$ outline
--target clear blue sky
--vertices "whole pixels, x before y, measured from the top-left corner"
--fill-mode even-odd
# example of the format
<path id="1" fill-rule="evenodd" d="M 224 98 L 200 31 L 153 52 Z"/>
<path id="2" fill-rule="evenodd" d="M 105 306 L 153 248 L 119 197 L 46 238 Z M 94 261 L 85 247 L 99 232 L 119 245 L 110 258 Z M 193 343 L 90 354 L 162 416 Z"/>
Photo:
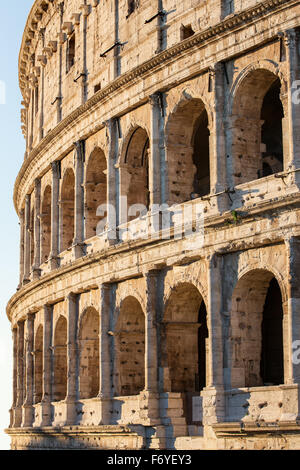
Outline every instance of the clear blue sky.
<path id="1" fill-rule="evenodd" d="M 14 181 L 23 159 L 24 153 L 24 140 L 20 128 L 20 119 L 21 97 L 18 86 L 18 55 L 23 31 L 33 0 L 18 0 L 15 6 L 8 2 L 0 1 L 0 80 L 6 83 L 6 104 L 0 104 L 0 140 L 1 144 L 0 153 L 2 162 L 0 175 L 1 213 L 0 248 L 1 261 L 0 278 L 0 375 L 1 379 L 0 396 L 0 449 L 9 449 L 9 440 L 2 430 L 9 425 L 9 416 L 8 411 L 12 402 L 12 348 L 10 324 L 7 319 L 5 310 L 7 302 L 16 289 L 18 283 L 19 243 L 19 232 L 18 221 L 13 206 L 12 197 Z"/>

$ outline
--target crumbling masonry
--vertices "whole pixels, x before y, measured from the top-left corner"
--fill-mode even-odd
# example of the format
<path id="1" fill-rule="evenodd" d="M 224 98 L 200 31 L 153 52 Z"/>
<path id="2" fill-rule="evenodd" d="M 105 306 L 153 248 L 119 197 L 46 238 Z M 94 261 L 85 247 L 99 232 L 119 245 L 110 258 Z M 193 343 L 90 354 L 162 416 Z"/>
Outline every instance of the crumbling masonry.
<path id="1" fill-rule="evenodd" d="M 172 448 L 177 449 L 300 449 L 300 354 L 296 355 L 300 339 L 300 71 L 300 0 L 139 0 L 35 0 L 27 21 L 19 57 L 19 79 L 23 96 L 22 127 L 26 142 L 25 159 L 15 184 L 14 201 L 20 221 L 20 283 L 6 310 L 12 325 L 14 360 L 13 402 L 9 430 L 13 449 L 103 448 L 108 449 Z M 154 224 L 153 207 L 174 207 L 169 237 L 162 237 L 164 209 Z M 188 211 L 192 235 L 179 237 L 181 207 Z M 196 229 L 201 205 L 204 226 L 200 232 Z M 132 211 L 133 203 L 145 208 L 138 213 Z"/>

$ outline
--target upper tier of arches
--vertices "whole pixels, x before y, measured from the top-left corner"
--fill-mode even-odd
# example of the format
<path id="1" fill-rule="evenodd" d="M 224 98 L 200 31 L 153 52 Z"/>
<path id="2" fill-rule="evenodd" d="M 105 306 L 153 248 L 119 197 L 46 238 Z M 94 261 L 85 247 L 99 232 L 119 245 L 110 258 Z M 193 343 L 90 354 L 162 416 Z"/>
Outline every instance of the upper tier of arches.
<path id="1" fill-rule="evenodd" d="M 22 128 L 26 140 L 27 156 L 45 136 L 73 111 L 107 87 L 120 76 L 128 73 L 165 51 L 219 24 L 233 13 L 239 13 L 244 9 L 241 0 L 210 0 L 209 6 L 201 1 L 195 1 L 187 8 L 185 2 L 166 0 L 157 3 L 150 0 L 137 1 L 121 0 L 117 2 L 93 0 L 84 3 L 78 0 L 35 0 L 29 15 L 22 40 L 19 58 L 19 82 L 23 97 Z M 248 0 L 246 8 L 253 7 L 260 2 L 256 0 Z"/>

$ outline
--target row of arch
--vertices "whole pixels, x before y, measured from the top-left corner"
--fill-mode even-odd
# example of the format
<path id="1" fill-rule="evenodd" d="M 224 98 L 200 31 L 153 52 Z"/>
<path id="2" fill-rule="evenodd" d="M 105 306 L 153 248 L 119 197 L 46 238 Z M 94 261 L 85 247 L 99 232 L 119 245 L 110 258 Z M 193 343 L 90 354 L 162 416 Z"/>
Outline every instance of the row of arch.
<path id="1" fill-rule="evenodd" d="M 259 68 L 249 72 L 243 79 L 236 90 L 231 112 L 232 116 L 231 143 L 233 180 L 235 185 L 257 179 L 283 170 L 283 155 L 282 122 L 284 115 L 281 99 L 281 79 L 270 70 Z M 210 112 L 201 99 L 189 97 L 180 102 L 169 118 L 166 128 L 168 199 L 169 205 L 178 204 L 207 195 L 211 192 L 212 153 Z M 126 147 L 123 153 L 120 182 L 120 194 L 127 197 L 129 207 L 134 204 L 141 205 L 149 209 L 151 204 L 150 189 L 150 137 L 144 128 L 137 126 L 125 140 Z M 104 218 L 103 214 L 97 216 L 97 208 L 106 203 L 108 194 L 107 163 L 104 151 L 97 146 L 88 158 L 85 174 L 85 240 L 96 236 L 98 223 Z M 64 251 L 71 246 L 74 238 L 75 182 L 75 175 L 72 168 L 67 168 L 62 178 L 60 197 L 61 210 L 60 233 L 60 252 Z M 43 191 L 41 207 L 41 222 L 42 232 L 41 255 L 42 262 L 47 260 L 50 252 L 51 222 L 51 187 L 49 184 Z M 128 221 L 138 216 L 139 212 L 134 216 L 128 217 Z M 34 247 L 34 240 L 32 240 L 32 258 Z"/>
<path id="2" fill-rule="evenodd" d="M 278 385 L 284 383 L 284 354 L 283 297 L 279 283 L 271 272 L 261 269 L 257 269 L 246 274 L 238 282 L 233 292 L 230 323 L 230 335 L 225 339 L 228 357 L 224 359 L 223 367 L 230 367 L 232 376 L 232 387 L 250 387 L 268 385 Z M 159 366 L 163 372 L 163 391 L 182 393 L 188 397 L 197 394 L 207 386 L 208 371 L 207 367 L 210 331 L 209 316 L 203 296 L 195 285 L 187 282 L 182 282 L 173 289 L 166 303 L 163 318 L 158 320 L 158 334 L 160 338 Z M 141 303 L 135 296 L 129 295 L 121 302 L 111 339 L 111 366 L 113 395 L 117 397 L 137 395 L 145 388 L 145 323 L 146 317 Z M 77 343 L 79 399 L 88 399 L 97 397 L 99 390 L 99 363 L 101 359 L 99 349 L 99 314 L 95 307 L 88 307 L 81 316 L 78 328 Z M 60 401 L 66 399 L 68 370 L 67 361 L 67 319 L 61 315 L 55 325 L 53 339 L 53 374 L 52 401 Z M 43 328 L 41 324 L 36 331 L 34 341 L 34 402 L 39 403 L 42 398 L 43 346 Z"/>

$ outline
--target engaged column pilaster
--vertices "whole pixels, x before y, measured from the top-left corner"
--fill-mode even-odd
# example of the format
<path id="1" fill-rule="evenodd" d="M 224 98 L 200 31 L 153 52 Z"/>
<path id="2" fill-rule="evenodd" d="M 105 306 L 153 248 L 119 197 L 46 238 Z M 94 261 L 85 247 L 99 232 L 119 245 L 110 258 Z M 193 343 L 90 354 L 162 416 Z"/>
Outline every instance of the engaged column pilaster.
<path id="1" fill-rule="evenodd" d="M 25 399 L 23 406 L 22 423 L 22 427 L 31 427 L 33 423 L 34 418 L 33 399 L 33 385 L 34 363 L 34 358 L 33 354 L 34 348 L 34 322 L 35 314 L 29 314 L 25 322 L 25 369 L 25 390 L 26 394 Z"/>

